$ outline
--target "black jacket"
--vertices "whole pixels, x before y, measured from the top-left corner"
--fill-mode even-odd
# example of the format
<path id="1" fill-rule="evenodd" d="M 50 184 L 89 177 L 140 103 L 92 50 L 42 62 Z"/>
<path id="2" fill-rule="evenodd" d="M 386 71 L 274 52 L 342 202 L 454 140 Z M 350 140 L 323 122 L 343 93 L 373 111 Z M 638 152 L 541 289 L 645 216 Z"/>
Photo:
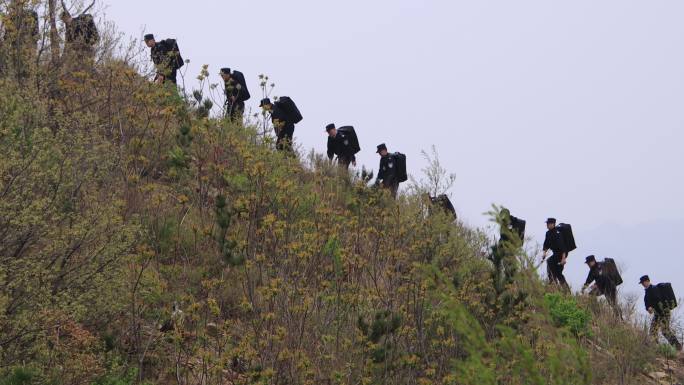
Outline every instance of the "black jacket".
<path id="1" fill-rule="evenodd" d="M 595 282 L 599 289 L 602 291 L 609 287 L 615 285 L 607 276 L 603 274 L 603 262 L 597 262 L 590 270 L 587 277 L 585 281 L 585 286 L 589 285 L 593 282 Z"/>
<path id="2" fill-rule="evenodd" d="M 646 311 L 647 310 L 652 307 L 657 315 L 662 315 L 667 311 L 662 307 L 663 300 L 658 287 L 654 285 L 650 285 L 649 287 L 645 289 L 645 295 L 644 299 Z"/>
<path id="3" fill-rule="evenodd" d="M 271 114 L 271 118 L 278 137 L 279 139 L 286 138 L 286 137 L 291 139 L 293 136 L 295 128 L 295 124 L 288 120 L 288 116 L 284 110 L 277 103 L 273 105 L 273 109 Z M 275 126 L 275 120 L 279 120 L 284 122 L 284 125 L 278 130 Z"/>
<path id="4" fill-rule="evenodd" d="M 384 185 L 387 186 L 398 183 L 397 179 L 397 175 L 396 162 L 392 154 L 388 154 L 385 156 L 381 157 L 377 179 L 378 181 L 382 180 Z"/>
<path id="5" fill-rule="evenodd" d="M 289 116 L 286 111 L 278 101 L 277 101 L 273 103 L 271 114 L 272 123 L 273 121 L 277 119 L 283 121 L 285 121 L 287 126 L 290 123 L 295 124 L 289 121 Z"/>
<path id="6" fill-rule="evenodd" d="M 251 96 L 248 89 L 244 75 L 239 71 L 233 71 L 231 77 L 228 81 L 224 81 L 225 89 L 225 93 L 227 100 L 227 105 L 232 103 L 231 97 L 235 97 L 235 103 L 243 103 L 248 100 L 249 100 Z"/>
<path id="7" fill-rule="evenodd" d="M 273 109 L 271 113 L 271 118 L 275 128 L 275 119 L 286 122 L 280 130 L 276 130 L 279 137 L 286 136 L 292 138 L 295 129 L 295 125 L 293 122 L 289 121 L 289 117 L 285 110 L 276 102 L 273 105 Z"/>
<path id="8" fill-rule="evenodd" d="M 155 43 L 155 44 L 151 49 L 151 58 L 153 62 L 157 67 L 157 70 L 176 70 L 181 67 L 180 60 L 180 53 L 174 50 L 175 44 L 175 40 L 171 39 L 166 39 Z"/>
<path id="9" fill-rule="evenodd" d="M 500 231 L 500 238 L 501 242 L 509 242 L 520 243 L 524 241 L 524 231 L 525 221 L 511 215 L 509 215 L 505 218 Z M 515 235 L 512 240 L 509 235 Z M 508 230 L 506 232 L 503 227 L 504 227 Z"/>
<path id="10" fill-rule="evenodd" d="M 598 283 L 601 278 L 601 263 L 597 262 L 594 266 L 590 268 L 589 272 L 584 285 L 587 286 L 596 281 L 598 285 Z"/>
<path id="11" fill-rule="evenodd" d="M 225 88 L 225 93 L 227 100 L 227 105 L 232 103 L 231 97 L 235 97 L 235 103 L 239 103 L 244 102 L 249 99 L 249 95 L 243 92 L 243 86 L 238 82 L 231 78 L 227 81 L 224 82 Z"/>
<path id="12" fill-rule="evenodd" d="M 66 26 L 65 37 L 66 43 L 74 45 L 89 46 L 94 46 L 99 40 L 99 34 L 92 15 L 88 14 L 84 14 L 75 18 L 69 23 Z"/>
<path id="13" fill-rule="evenodd" d="M 295 124 L 293 123 L 286 122 L 286 123 L 283 127 L 278 133 L 278 137 L 287 137 L 291 139 L 293 136 L 295 129 Z"/>
<path id="14" fill-rule="evenodd" d="M 327 148 L 327 152 L 328 158 L 332 160 L 334 156 L 338 156 L 340 158 L 345 158 L 351 161 L 355 161 L 354 149 L 352 146 L 352 142 L 349 137 L 349 134 L 341 131 L 337 131 L 336 137 L 328 137 Z"/>
<path id="15" fill-rule="evenodd" d="M 555 228 L 547 231 L 543 247 L 544 251 L 551 249 L 554 254 L 560 254 L 565 252 L 566 248 L 562 237 L 559 231 Z"/>
<path id="16" fill-rule="evenodd" d="M 455 218 L 457 218 L 457 214 L 453 205 L 449 198 L 446 194 L 442 194 L 434 198 L 431 196 L 429 197 L 432 204 L 440 208 L 444 211 L 451 214 Z"/>

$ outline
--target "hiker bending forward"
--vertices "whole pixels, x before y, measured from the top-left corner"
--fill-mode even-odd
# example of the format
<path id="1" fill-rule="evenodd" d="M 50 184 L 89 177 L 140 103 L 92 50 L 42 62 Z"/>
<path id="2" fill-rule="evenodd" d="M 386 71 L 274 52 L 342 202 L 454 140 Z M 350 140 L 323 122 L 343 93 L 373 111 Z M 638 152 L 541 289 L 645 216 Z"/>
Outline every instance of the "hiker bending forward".
<path id="1" fill-rule="evenodd" d="M 563 238 L 556 227 L 556 219 L 552 218 L 548 218 L 546 222 L 547 226 L 547 230 L 543 248 L 543 260 L 546 260 L 546 257 L 549 250 L 552 250 L 552 256 L 547 261 L 547 270 L 550 282 L 557 284 L 564 290 L 569 291 L 569 287 L 565 278 L 563 272 L 567 257 L 566 248 Z"/>
<path id="2" fill-rule="evenodd" d="M 645 275 L 640 278 L 640 284 L 645 288 L 645 295 L 644 299 L 646 310 L 653 315 L 650 328 L 650 335 L 657 340 L 660 331 L 668 342 L 679 351 L 682 352 L 682 345 L 678 340 L 671 328 L 671 309 L 665 302 L 658 286 L 652 285 L 648 275 Z"/>

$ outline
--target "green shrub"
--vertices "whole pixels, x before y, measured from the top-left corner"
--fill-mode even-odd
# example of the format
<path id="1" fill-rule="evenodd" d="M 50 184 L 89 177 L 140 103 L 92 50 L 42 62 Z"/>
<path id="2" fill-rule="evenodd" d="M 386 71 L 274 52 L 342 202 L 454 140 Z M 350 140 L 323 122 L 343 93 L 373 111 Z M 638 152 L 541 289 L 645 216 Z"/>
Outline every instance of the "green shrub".
<path id="1" fill-rule="evenodd" d="M 556 325 L 560 327 L 567 327 L 575 336 L 584 336 L 589 334 L 588 324 L 589 326 L 590 316 L 588 312 L 580 307 L 574 298 L 565 296 L 558 293 L 548 293 L 544 295 L 545 302 Z"/>
<path id="2" fill-rule="evenodd" d="M 15 368 L 1 378 L 0 379 L 0 385 L 28 385 L 36 383 L 36 373 L 32 370 L 27 368 L 19 367 L 20 368 Z"/>

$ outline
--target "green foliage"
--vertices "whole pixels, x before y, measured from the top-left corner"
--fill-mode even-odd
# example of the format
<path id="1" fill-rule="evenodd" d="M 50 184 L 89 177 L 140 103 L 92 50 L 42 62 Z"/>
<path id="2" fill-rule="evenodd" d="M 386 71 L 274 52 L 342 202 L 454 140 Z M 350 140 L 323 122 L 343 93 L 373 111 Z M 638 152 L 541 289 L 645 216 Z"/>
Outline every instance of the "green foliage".
<path id="1" fill-rule="evenodd" d="M 518 282 L 521 279 L 519 275 L 521 269 L 519 258 L 524 255 L 522 248 L 522 241 L 510 226 L 510 213 L 507 209 L 493 205 L 493 209 L 488 213 L 491 221 L 497 224 L 500 230 L 500 237 L 496 244 L 491 247 L 487 259 L 492 263 L 491 276 L 494 292 L 489 304 L 494 315 L 489 329 L 493 332 L 502 320 L 519 317 L 522 309 L 528 307 L 527 301 L 529 293 L 522 289 Z"/>
<path id="2" fill-rule="evenodd" d="M 6 374 L 0 377 L 0 385 L 29 385 L 36 384 L 37 376 L 35 371 L 24 367 L 19 367 L 11 370 Z"/>
<path id="3" fill-rule="evenodd" d="M 544 297 L 547 306 L 554 321 L 558 326 L 568 328 L 571 332 L 577 336 L 584 336 L 589 334 L 589 327 L 590 316 L 588 311 L 580 307 L 575 299 L 559 293 L 547 293 Z"/>
<path id="4" fill-rule="evenodd" d="M 398 315 L 386 310 L 386 311 L 377 312 L 369 325 L 362 317 L 359 317 L 357 324 L 359 328 L 373 347 L 370 352 L 372 362 L 378 364 L 383 362 L 390 357 L 391 351 L 393 347 L 392 340 L 392 335 L 397 332 L 401 324 L 401 317 Z"/>
<path id="5" fill-rule="evenodd" d="M 218 234 L 217 239 L 223 260 L 230 266 L 238 266 L 243 264 L 245 260 L 244 257 L 237 249 L 238 244 L 235 240 L 227 238 L 227 235 L 231 225 L 235 212 L 228 207 L 225 196 L 220 195 L 216 197 L 216 205 L 215 209 L 216 217 L 216 222 L 218 226 Z"/>
<path id="6" fill-rule="evenodd" d="M 343 268 L 342 263 L 340 243 L 337 237 L 333 236 L 326 243 L 323 250 L 323 254 L 328 256 L 332 259 L 335 273 L 338 278 L 342 272 Z"/>
<path id="7" fill-rule="evenodd" d="M 136 374 L 137 374 L 135 370 L 129 370 L 122 373 L 114 374 L 110 374 L 96 380 L 92 385 L 132 385 L 137 384 Z M 144 383 L 140 385 L 145 385 Z"/>
<path id="8" fill-rule="evenodd" d="M 677 358 L 677 351 L 672 345 L 666 344 L 659 344 L 657 348 L 657 354 L 668 359 L 672 359 L 673 360 Z"/>

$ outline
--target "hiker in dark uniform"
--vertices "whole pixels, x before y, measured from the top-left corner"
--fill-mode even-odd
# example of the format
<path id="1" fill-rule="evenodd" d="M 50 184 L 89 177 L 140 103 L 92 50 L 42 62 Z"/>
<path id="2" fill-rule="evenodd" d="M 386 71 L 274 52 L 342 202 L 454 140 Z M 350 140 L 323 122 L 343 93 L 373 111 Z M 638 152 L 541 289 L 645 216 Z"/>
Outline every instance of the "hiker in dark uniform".
<path id="1" fill-rule="evenodd" d="M 501 213 L 501 218 L 502 224 L 500 231 L 500 242 L 513 242 L 514 246 L 518 247 L 522 247 L 525 236 L 525 221 L 521 219 L 511 215 L 510 211 L 506 208 L 502 208 Z"/>
<path id="2" fill-rule="evenodd" d="M 511 215 L 508 209 L 502 208 L 496 218 L 496 222 L 500 225 L 500 237 L 498 243 L 491 248 L 492 252 L 487 258 L 494 264 L 495 284 L 496 291 L 500 293 L 503 289 L 501 277 L 505 276 L 511 278 L 514 276 L 518 269 L 516 256 L 521 254 L 524 238 L 524 233 L 525 221 Z"/>
<path id="3" fill-rule="evenodd" d="M 169 81 L 174 84 L 177 84 L 177 70 L 182 67 L 184 63 L 174 39 L 167 39 L 157 42 L 153 34 L 147 34 L 144 37 L 145 44 L 151 49 L 151 57 L 156 69 L 155 83 L 162 83 Z"/>
<path id="4" fill-rule="evenodd" d="M 396 198 L 399 186 L 399 181 L 397 171 L 396 162 L 393 155 L 388 152 L 387 146 L 383 143 L 379 145 L 378 144 L 376 153 L 380 155 L 381 159 L 380 160 L 379 169 L 376 181 L 376 185 L 382 184 L 383 187 L 389 189 L 392 197 Z"/>
<path id="5" fill-rule="evenodd" d="M 452 216 L 454 220 L 457 219 L 456 211 L 452 203 L 449 198 L 446 194 L 441 194 L 435 197 L 432 196 L 428 193 L 426 193 L 427 198 L 430 200 L 432 207 L 429 208 L 429 212 L 431 215 L 433 211 L 432 208 L 434 207 L 438 208 Z"/>
<path id="6" fill-rule="evenodd" d="M 295 123 L 291 121 L 288 113 L 282 104 L 277 101 L 273 104 L 268 97 L 260 101 L 260 107 L 265 111 L 269 111 L 271 114 L 271 118 L 277 137 L 276 148 L 281 151 L 292 151 L 293 138 L 295 127 Z"/>
<path id="7" fill-rule="evenodd" d="M 81 13 L 82 14 L 74 18 L 68 11 L 66 5 L 62 1 L 63 10 L 61 15 L 61 19 L 65 26 L 65 55 L 72 61 L 77 62 L 94 63 L 95 53 L 95 47 L 100 38 L 97 28 L 92 15 L 86 12 L 94 5 L 94 2 Z"/>
<path id="8" fill-rule="evenodd" d="M 665 303 L 663 296 L 658 287 L 652 284 L 648 275 L 644 275 L 640 279 L 639 283 L 645 288 L 645 295 L 644 300 L 646 309 L 653 317 L 650 328 L 650 335 L 657 340 L 660 331 L 668 342 L 679 351 L 682 352 L 682 345 L 671 328 L 671 309 Z"/>
<path id="9" fill-rule="evenodd" d="M 546 260 L 547 254 L 549 250 L 552 250 L 552 255 L 547 261 L 547 270 L 550 282 L 560 285 L 563 290 L 569 291 L 570 289 L 563 274 L 564 266 L 566 262 L 567 254 L 565 251 L 566 249 L 562 236 L 556 228 L 556 219 L 552 218 L 548 218 L 546 222 L 547 226 L 547 231 L 543 247 L 543 260 Z"/>
<path id="10" fill-rule="evenodd" d="M 225 104 L 225 114 L 233 121 L 242 121 L 245 109 L 245 102 L 251 98 L 243 75 L 238 71 L 233 71 L 229 68 L 221 68 L 220 75 L 224 81 L 226 101 Z"/>
<path id="11" fill-rule="evenodd" d="M 3 34 L 0 46 L 4 52 L 0 52 L 5 57 L 0 57 L 0 73 L 4 73 L 11 68 L 16 75 L 18 79 L 27 79 L 31 66 L 35 65 L 37 54 L 37 45 L 39 38 L 39 21 L 38 14 L 32 9 L 28 8 L 28 2 L 25 0 L 13 0 L 7 8 L 7 14 L 2 17 Z"/>
<path id="12" fill-rule="evenodd" d="M 337 155 L 338 164 L 348 170 L 350 164 L 356 166 L 355 147 L 355 140 L 351 136 L 351 134 L 346 132 L 337 130 L 336 125 L 331 123 L 327 125 L 325 129 L 328 135 L 327 148 L 327 156 L 331 161 Z"/>
<path id="13" fill-rule="evenodd" d="M 605 262 L 597 262 L 594 255 L 590 255 L 585 258 L 585 262 L 588 266 L 590 270 L 583 286 L 582 291 L 583 292 L 592 284 L 589 294 L 592 295 L 599 296 L 604 295 L 610 305 L 616 313 L 616 315 L 620 315 L 621 313 L 617 300 L 617 288 L 616 284 L 610 276 L 605 266 Z"/>

